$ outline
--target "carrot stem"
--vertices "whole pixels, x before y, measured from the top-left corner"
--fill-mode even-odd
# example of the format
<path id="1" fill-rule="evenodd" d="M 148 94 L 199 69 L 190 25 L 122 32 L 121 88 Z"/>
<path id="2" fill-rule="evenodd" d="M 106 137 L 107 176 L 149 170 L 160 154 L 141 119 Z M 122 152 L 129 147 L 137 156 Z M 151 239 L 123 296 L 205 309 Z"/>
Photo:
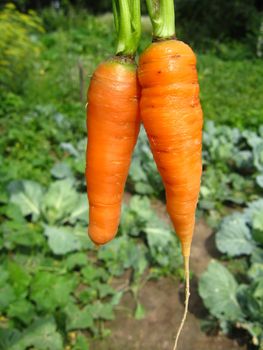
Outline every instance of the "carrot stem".
<path id="1" fill-rule="evenodd" d="M 175 25 L 174 4 L 174 0 L 146 0 L 148 10 L 151 20 L 153 28 L 153 37 L 156 39 L 168 39 L 175 36 Z"/>
<path id="2" fill-rule="evenodd" d="M 141 27 L 140 4 L 140 0 L 113 0 L 113 11 L 115 27 L 117 32 L 117 42 L 116 55 L 129 56 L 133 57 L 136 53 L 140 38 L 141 32 Z"/>
<path id="3" fill-rule="evenodd" d="M 173 350 L 176 350 L 177 348 L 179 338 L 185 322 L 188 310 L 189 299 L 190 295 L 190 285 L 189 260 L 189 256 L 184 256 L 184 260 L 185 278 L 185 302 L 184 313 L 179 327 L 177 332 Z"/>

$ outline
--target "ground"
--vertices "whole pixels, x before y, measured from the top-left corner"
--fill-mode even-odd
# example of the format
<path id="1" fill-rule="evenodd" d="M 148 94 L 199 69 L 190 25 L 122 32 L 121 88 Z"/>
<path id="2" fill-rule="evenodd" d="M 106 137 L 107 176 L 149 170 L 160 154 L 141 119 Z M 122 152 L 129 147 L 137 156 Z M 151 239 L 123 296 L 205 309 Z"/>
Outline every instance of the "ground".
<path id="1" fill-rule="evenodd" d="M 183 312 L 184 285 L 177 282 L 171 278 L 163 278 L 157 281 L 149 281 L 145 284 L 140 293 L 140 301 L 146 309 L 146 317 L 139 321 L 134 319 L 133 315 L 135 307 L 135 301 L 131 294 L 126 293 L 116 312 L 116 319 L 106 325 L 111 331 L 111 336 L 106 338 L 105 340 L 95 341 L 91 344 L 91 350 L 171 350 L 173 346 L 173 342 L 176 331 L 181 319 Z M 192 247 L 191 264 L 191 269 L 194 275 L 191 281 L 191 296 L 187 320 L 178 345 L 178 350 L 233 350 L 238 349 L 243 350 L 247 349 L 244 345 L 238 344 L 238 338 L 234 339 L 230 339 L 223 335 L 219 334 L 212 336 L 207 335 L 200 330 L 200 319 L 205 317 L 206 311 L 198 294 L 197 289 L 197 279 L 206 268 L 211 258 L 217 258 L 217 253 L 215 249 L 213 235 L 211 230 L 202 220 L 197 223 Z M 163 219 L 167 219 L 164 206 L 159 203 L 155 203 L 154 205 L 158 213 Z"/>

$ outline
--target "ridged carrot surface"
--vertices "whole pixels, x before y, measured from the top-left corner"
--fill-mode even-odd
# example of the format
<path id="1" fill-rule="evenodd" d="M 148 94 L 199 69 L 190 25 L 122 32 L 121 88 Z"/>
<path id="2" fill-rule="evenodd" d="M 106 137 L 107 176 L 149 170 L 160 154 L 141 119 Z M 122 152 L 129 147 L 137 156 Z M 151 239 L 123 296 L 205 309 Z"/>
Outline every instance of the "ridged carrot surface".
<path id="1" fill-rule="evenodd" d="M 195 221 L 195 212 L 199 194 L 202 169 L 201 153 L 202 149 L 202 126 L 203 122 L 202 111 L 199 100 L 199 88 L 196 67 L 196 58 L 190 47 L 181 41 L 175 40 L 168 40 L 152 43 L 140 57 L 138 75 L 141 87 L 140 114 L 148 136 L 153 155 L 164 184 L 166 193 L 167 210 L 171 218 L 173 225 L 182 245 L 182 252 L 185 258 L 189 256 Z"/>
<path id="2" fill-rule="evenodd" d="M 132 152 L 137 140 L 139 129 L 139 120 L 138 105 L 139 91 L 137 82 L 136 69 L 135 65 L 131 64 L 124 64 L 114 60 L 103 63 L 99 65 L 92 77 L 88 93 L 87 121 L 88 139 L 86 158 L 86 175 L 87 189 L 89 204 L 89 236 L 97 245 L 104 244 L 114 238 L 118 228 L 120 217 L 122 197 L 131 159 Z"/>

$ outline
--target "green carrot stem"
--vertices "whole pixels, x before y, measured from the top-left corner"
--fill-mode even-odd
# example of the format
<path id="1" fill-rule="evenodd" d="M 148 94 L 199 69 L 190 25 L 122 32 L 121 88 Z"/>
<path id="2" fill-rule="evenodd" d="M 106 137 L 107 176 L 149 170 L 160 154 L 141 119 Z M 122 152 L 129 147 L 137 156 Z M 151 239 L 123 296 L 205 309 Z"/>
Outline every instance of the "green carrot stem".
<path id="1" fill-rule="evenodd" d="M 148 10 L 150 18 L 152 23 L 153 29 L 153 37 L 157 39 L 168 39 L 175 36 L 175 25 L 174 4 L 174 0 L 146 0 Z"/>
<path id="2" fill-rule="evenodd" d="M 113 0 L 113 10 L 115 27 L 117 32 L 117 42 L 116 55 L 129 56 L 135 56 L 139 42 L 141 33 L 141 27 L 140 4 L 140 0 Z"/>

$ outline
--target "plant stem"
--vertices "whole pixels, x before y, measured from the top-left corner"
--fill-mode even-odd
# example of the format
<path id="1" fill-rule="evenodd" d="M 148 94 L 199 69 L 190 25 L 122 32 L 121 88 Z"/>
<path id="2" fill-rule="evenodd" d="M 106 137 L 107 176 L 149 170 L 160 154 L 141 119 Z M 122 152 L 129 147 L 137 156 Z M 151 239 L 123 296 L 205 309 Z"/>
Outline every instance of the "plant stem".
<path id="1" fill-rule="evenodd" d="M 117 32 L 117 42 L 116 55 L 129 56 L 135 56 L 139 42 L 141 33 L 141 28 L 140 5 L 140 0 L 113 0 L 113 10 L 115 27 Z"/>
<path id="2" fill-rule="evenodd" d="M 174 4 L 174 0 L 146 0 L 148 10 L 151 20 L 153 28 L 153 37 L 157 39 L 168 39 L 175 36 L 175 25 Z"/>

